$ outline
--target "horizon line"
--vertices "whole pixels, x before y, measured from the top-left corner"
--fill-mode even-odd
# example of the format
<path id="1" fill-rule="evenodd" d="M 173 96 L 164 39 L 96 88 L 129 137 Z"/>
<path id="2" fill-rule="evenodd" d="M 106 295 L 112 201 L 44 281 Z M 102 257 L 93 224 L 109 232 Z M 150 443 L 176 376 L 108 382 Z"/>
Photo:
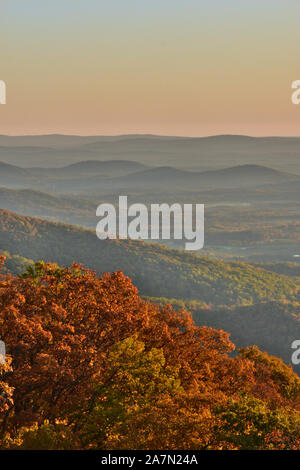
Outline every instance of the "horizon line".
<path id="1" fill-rule="evenodd" d="M 300 135 L 263 135 L 235 134 L 228 133 L 222 134 L 215 134 L 192 136 L 194 135 L 172 135 L 164 134 L 142 133 L 115 134 L 84 134 L 62 133 L 40 133 L 36 134 L 0 134 L 0 137 L 12 137 L 10 138 L 19 137 L 50 137 L 54 136 L 59 137 L 72 137 L 95 138 L 99 137 L 101 138 L 105 137 L 109 138 L 126 137 L 150 137 L 167 138 L 190 139 L 201 139 L 219 137 L 242 137 L 258 139 L 271 138 L 278 138 L 285 139 L 293 138 L 300 139 Z"/>

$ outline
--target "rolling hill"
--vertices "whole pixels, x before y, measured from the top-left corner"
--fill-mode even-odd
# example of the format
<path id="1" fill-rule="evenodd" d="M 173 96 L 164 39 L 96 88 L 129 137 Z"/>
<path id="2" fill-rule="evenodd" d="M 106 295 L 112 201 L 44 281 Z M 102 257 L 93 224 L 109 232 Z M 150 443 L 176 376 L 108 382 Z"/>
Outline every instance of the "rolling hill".
<path id="1" fill-rule="evenodd" d="M 88 190 L 90 186 L 90 181 L 94 181 L 96 176 L 98 182 L 108 178 L 119 177 L 126 174 L 144 170 L 146 166 L 137 162 L 127 161 L 83 161 L 59 168 L 45 168 L 39 167 L 25 168 L 0 162 L 0 185 L 12 188 L 20 188 L 41 189 L 50 191 L 59 190 L 62 192 L 67 191 L 76 192 L 77 187 L 83 190 Z"/>
<path id="2" fill-rule="evenodd" d="M 237 345 L 244 347 L 254 343 L 264 350 L 281 357 L 288 363 L 290 359 L 291 342 L 300 335 L 300 278 L 276 273 L 277 267 L 265 265 L 254 265 L 238 262 L 225 262 L 198 256 L 185 252 L 168 249 L 160 245 L 128 240 L 114 240 L 100 241 L 92 231 L 69 225 L 52 223 L 35 218 L 21 216 L 5 210 L 0 210 L 0 253 L 8 256 L 5 268 L 14 274 L 24 272 L 25 266 L 33 261 L 44 260 L 67 266 L 76 261 L 100 273 L 121 270 L 132 279 L 142 295 L 157 303 L 171 303 L 177 310 L 184 306 L 191 311 L 197 324 L 225 329 L 232 334 L 232 338 Z"/>
<path id="3" fill-rule="evenodd" d="M 47 177 L 81 177 L 100 175 L 102 176 L 111 176 L 122 175 L 146 169 L 146 165 L 137 162 L 122 160 L 103 161 L 97 160 L 88 160 L 86 161 L 82 161 L 58 168 L 41 168 L 35 167 L 28 169 L 32 174 Z"/>
<path id="4" fill-rule="evenodd" d="M 193 191 L 216 190 L 220 188 L 233 190 L 237 188 L 254 188 L 259 186 L 295 184 L 300 183 L 300 176 L 276 170 L 260 165 L 241 165 L 218 170 L 202 171 L 187 171 L 171 167 L 162 167 L 150 168 L 137 162 L 121 160 L 105 161 L 83 161 L 60 168 L 44 168 L 38 167 L 24 168 L 0 162 L 0 185 L 12 188 L 27 188 L 52 192 L 79 194 L 117 192 L 128 190 L 141 192 L 163 190 L 170 193 L 180 191 Z"/>
<path id="5" fill-rule="evenodd" d="M 22 166 L 39 166 L 48 167 L 50 162 L 55 167 L 61 167 L 71 163 L 87 160 L 133 160 L 151 166 L 171 166 L 184 169 L 206 170 L 208 166 L 212 169 L 220 169 L 226 167 L 241 165 L 247 163 L 268 166 L 284 171 L 299 173 L 300 138 L 265 137 L 261 138 L 238 135 L 224 135 L 194 138 L 182 137 L 144 135 L 102 136 L 40 135 L 42 136 L 0 136 L 0 161 Z"/>
<path id="6" fill-rule="evenodd" d="M 0 188 L 0 207 L 10 211 L 19 213 L 23 215 L 30 216 L 39 217 L 43 219 L 58 222 L 71 223 L 77 225 L 82 225 L 88 227 L 95 227 L 97 222 L 96 215 L 96 208 L 99 202 L 83 199 L 64 196 L 57 196 L 42 192 L 29 189 L 15 189 Z"/>
<path id="7" fill-rule="evenodd" d="M 114 187 L 127 188 L 144 188 L 148 187 L 155 188 L 167 185 L 169 189 L 174 191 L 174 186 L 177 188 L 185 188 L 189 190 L 196 190 L 224 188 L 235 188 L 254 187 L 260 185 L 278 184 L 289 182 L 300 181 L 300 176 L 290 174 L 262 166 L 258 165 L 242 165 L 218 170 L 198 172 L 185 171 L 169 167 L 161 167 L 144 170 L 118 178 L 113 179 L 102 183 Z M 93 186 L 95 179 L 90 181 L 91 186 Z"/>
<path id="8" fill-rule="evenodd" d="M 8 251 L 13 255 L 17 254 L 29 259 L 50 261 L 63 265 L 69 265 L 75 261 L 100 272 L 121 270 L 133 280 L 143 295 L 161 297 L 198 300 L 213 305 L 236 305 L 251 304 L 258 301 L 277 300 L 299 301 L 300 281 L 243 263 L 228 263 L 197 256 L 189 253 L 169 249 L 157 244 L 128 240 L 98 240 L 94 232 L 69 225 L 52 223 L 35 218 L 21 216 L 5 210 L 0 210 L 0 249 Z"/>
<path id="9" fill-rule="evenodd" d="M 8 164 L 4 162 L 0 162 L 0 185 L 11 187 L 13 188 L 26 187 L 39 184 L 38 180 L 30 171 L 30 170 L 13 165 Z"/>

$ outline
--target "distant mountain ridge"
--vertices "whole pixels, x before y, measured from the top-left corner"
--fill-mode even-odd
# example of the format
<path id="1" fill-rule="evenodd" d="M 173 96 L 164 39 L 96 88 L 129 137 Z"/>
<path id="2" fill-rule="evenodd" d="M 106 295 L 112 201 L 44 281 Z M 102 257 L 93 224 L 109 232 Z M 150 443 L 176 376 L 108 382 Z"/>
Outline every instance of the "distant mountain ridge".
<path id="1" fill-rule="evenodd" d="M 149 167 L 141 163 L 124 160 L 109 160 L 105 161 L 99 160 L 87 160 L 74 163 L 63 167 L 55 168 L 42 168 L 36 167 L 28 168 L 29 172 L 43 176 L 47 176 L 64 175 L 69 176 L 73 175 L 82 176 L 99 174 L 104 176 L 107 172 L 108 175 L 115 174 L 124 174 L 132 172 L 140 171 Z"/>
<path id="2" fill-rule="evenodd" d="M 171 166 L 185 169 L 194 168 L 203 169 L 210 163 L 212 169 L 238 165 L 246 163 L 259 164 L 289 171 L 297 166 L 297 160 L 300 156 L 300 137 L 255 137 L 239 135 L 221 135 L 205 137 L 186 137 L 147 135 L 93 136 L 48 135 L 40 136 L 1 136 L 0 138 L 0 161 L 4 161 L 21 166 L 49 166 L 49 162 L 55 167 L 60 167 L 83 160 L 127 160 L 136 161 L 151 166 Z"/>
<path id="3" fill-rule="evenodd" d="M 300 176 L 286 173 L 263 166 L 247 164 L 218 170 L 214 170 L 199 172 L 184 171 L 170 167 L 161 167 L 148 169 L 109 180 L 103 183 L 114 187 L 118 186 L 122 189 L 128 187 L 159 187 L 163 184 L 171 188 L 175 186 L 182 190 L 186 185 L 189 190 L 197 190 L 224 188 L 230 188 L 250 186 L 254 187 L 263 184 L 275 184 L 284 183 L 292 181 L 300 181 Z"/>
<path id="4" fill-rule="evenodd" d="M 56 184 L 57 180 L 75 178 L 79 179 L 79 183 L 83 184 L 84 178 L 95 177 L 95 175 L 101 178 L 108 178 L 115 177 L 129 173 L 140 171 L 149 167 L 137 162 L 121 160 L 105 161 L 90 161 L 83 161 L 60 168 L 38 168 L 40 167 L 25 168 L 3 162 L 0 162 L 0 185 L 17 189 L 28 188 L 40 190 L 41 189 L 51 189 Z M 64 184 L 62 180 L 61 186 L 62 191 Z M 88 181 L 85 183 L 88 185 Z"/>
<path id="5" fill-rule="evenodd" d="M 202 171 L 188 171 L 168 166 L 151 168 L 137 162 L 118 161 L 83 161 L 58 169 L 48 168 L 23 168 L 0 162 L 0 185 L 17 189 L 28 188 L 39 190 L 64 193 L 82 192 L 87 193 L 99 190 L 116 192 L 128 189 L 165 189 L 174 191 L 175 186 L 178 191 L 187 188 L 191 190 L 202 190 L 224 188 L 253 187 L 261 185 L 278 184 L 300 181 L 300 176 L 278 171 L 261 165 L 247 164 L 218 170 Z"/>
<path id="6" fill-rule="evenodd" d="M 89 135 L 89 136 L 61 134 L 27 135 L 10 135 L 0 134 L 0 146 L 37 146 L 53 148 L 59 146 L 72 146 L 90 144 L 97 142 L 113 142 L 125 140 L 142 140 L 167 141 L 181 140 L 182 141 L 199 141 L 201 142 L 222 141 L 226 140 L 243 142 L 247 141 L 252 142 L 288 141 L 296 143 L 300 143 L 300 137 L 264 136 L 252 136 L 240 134 L 222 134 L 206 136 L 183 136 L 151 134 L 123 134 L 107 136 L 101 135 Z"/>

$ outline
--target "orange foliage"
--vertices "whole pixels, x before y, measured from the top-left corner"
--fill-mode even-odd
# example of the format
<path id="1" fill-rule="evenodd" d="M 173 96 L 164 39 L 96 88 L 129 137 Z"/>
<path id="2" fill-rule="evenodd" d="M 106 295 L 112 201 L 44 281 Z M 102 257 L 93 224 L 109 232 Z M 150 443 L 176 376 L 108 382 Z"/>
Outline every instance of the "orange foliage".
<path id="1" fill-rule="evenodd" d="M 231 396 L 238 400 L 241 394 L 252 394 L 271 406 L 275 403 L 297 409 L 300 393 L 299 380 L 292 371 L 287 372 L 283 363 L 281 372 L 286 381 L 286 387 L 279 386 L 277 366 L 248 351 L 233 357 L 234 346 L 225 332 L 206 327 L 196 327 L 190 315 L 184 311 L 175 314 L 169 305 L 162 308 L 140 300 L 137 290 L 121 271 L 101 277 L 77 264 L 65 269 L 51 264 L 38 263 L 21 277 L 0 276 L 0 332 L 12 361 L 12 370 L 3 369 L 0 388 L 6 387 L 8 401 L 0 409 L 0 439 L 6 436 L 13 442 L 26 428 L 30 434 L 21 442 L 31 442 L 30 446 L 46 447 L 51 444 L 32 444 L 36 439 L 58 433 L 64 425 L 69 430 L 70 448 L 125 448 L 220 448 L 220 443 L 216 441 L 214 431 L 219 419 L 214 413 L 215 406 L 225 406 Z M 64 448 L 67 444 L 57 434 L 53 442 Z M 126 354 L 128 344 L 136 353 Z M 120 366 L 124 372 L 120 376 Z"/>

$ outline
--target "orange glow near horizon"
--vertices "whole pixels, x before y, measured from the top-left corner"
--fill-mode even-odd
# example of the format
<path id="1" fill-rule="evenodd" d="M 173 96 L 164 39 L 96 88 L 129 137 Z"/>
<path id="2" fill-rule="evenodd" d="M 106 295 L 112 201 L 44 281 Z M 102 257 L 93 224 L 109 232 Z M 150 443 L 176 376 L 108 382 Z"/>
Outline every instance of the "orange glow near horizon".
<path id="1" fill-rule="evenodd" d="M 296 8 L 299 4 L 293 0 L 289 5 L 279 0 L 245 1 L 242 8 L 237 0 L 229 0 L 225 9 L 223 0 L 212 0 L 210 7 L 203 1 L 186 0 L 185 9 L 179 2 L 160 4 L 155 0 L 152 7 L 131 2 L 126 6 L 117 0 L 120 11 L 118 15 L 102 2 L 91 1 L 89 9 L 79 0 L 70 18 L 67 9 L 71 0 L 54 1 L 52 6 L 37 6 L 33 0 L 26 2 L 29 11 L 21 10 L 18 0 L 11 0 L 10 4 L 4 7 L 1 28 L 5 43 L 1 52 L 1 79 L 7 83 L 7 104 L 0 107 L 0 133 L 12 135 L 43 134 L 115 135 L 124 134 L 149 134 L 195 136 L 230 134 L 300 136 L 300 107 L 291 103 L 291 83 L 300 78 L 300 69 L 297 58 L 300 35 Z M 30 9 L 34 7 L 35 17 L 29 17 Z"/>

